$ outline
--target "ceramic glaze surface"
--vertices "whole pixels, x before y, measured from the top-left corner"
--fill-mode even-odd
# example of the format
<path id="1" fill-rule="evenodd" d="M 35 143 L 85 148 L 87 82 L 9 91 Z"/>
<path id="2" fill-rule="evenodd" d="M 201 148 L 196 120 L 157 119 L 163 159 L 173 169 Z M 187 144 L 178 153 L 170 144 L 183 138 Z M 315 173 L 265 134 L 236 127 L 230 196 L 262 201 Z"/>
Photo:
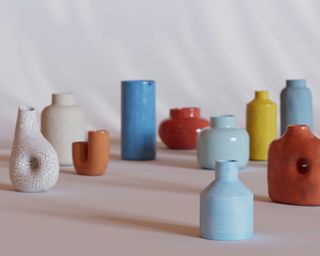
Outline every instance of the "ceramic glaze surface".
<path id="1" fill-rule="evenodd" d="M 309 126 L 312 131 L 313 129 L 313 121 L 312 98 L 311 93 L 309 89 L 306 85 L 306 80 L 287 80 L 286 84 L 286 88 L 282 90 L 280 99 L 281 101 L 281 134 L 284 133 L 288 125 L 300 124 Z"/>
<path id="2" fill-rule="evenodd" d="M 236 161 L 228 160 L 216 161 L 216 179 L 200 193 L 200 237 L 213 240 L 237 240 L 250 239 L 253 235 L 253 194 L 240 181 L 238 177 L 238 170 Z"/>
<path id="3" fill-rule="evenodd" d="M 283 136 L 277 140 L 273 141 L 269 148 L 268 169 L 268 189 L 270 198 L 275 202 L 299 205 L 320 205 L 320 139 L 313 135 L 308 126 L 304 125 L 290 125 Z"/>
<path id="4" fill-rule="evenodd" d="M 232 115 L 225 115 L 223 116 L 211 117 L 210 121 L 211 127 L 203 129 L 198 136 L 197 147 L 197 156 L 198 162 L 201 167 L 205 169 L 215 169 L 215 160 L 232 159 L 236 160 L 239 168 L 243 168 L 247 165 L 249 157 L 249 137 L 247 131 L 236 127 L 235 117 Z"/>
<path id="5" fill-rule="evenodd" d="M 170 110 L 170 118 L 165 120 L 160 124 L 159 129 L 159 135 L 162 141 L 171 149 L 195 149 L 197 142 L 197 135 L 202 128 L 209 126 L 208 120 L 201 118 L 199 108 L 175 108 Z"/>
<path id="6" fill-rule="evenodd" d="M 267 160 L 269 144 L 276 138 L 277 134 L 277 111 L 276 104 L 269 99 L 269 91 L 255 91 L 255 99 L 247 104 L 246 121 L 246 126 L 250 139 L 250 160 Z"/>
<path id="7" fill-rule="evenodd" d="M 94 176 L 103 175 L 107 168 L 109 160 L 109 132 L 104 130 L 97 131 L 88 131 L 88 142 L 75 142 L 72 144 L 73 154 L 73 160 L 75 168 L 77 173 L 83 175 Z"/>
<path id="8" fill-rule="evenodd" d="M 51 189 L 56 183 L 59 176 L 59 165 L 57 153 L 41 133 L 38 125 L 35 108 L 22 106 L 18 109 L 18 115 L 16 125 L 13 145 L 10 160 L 10 165 L 9 169 L 10 179 L 15 189 L 22 192 L 41 192 Z"/>
<path id="9" fill-rule="evenodd" d="M 85 120 L 84 115 L 81 109 L 75 104 L 74 95 L 71 93 L 63 93 L 61 94 L 52 94 L 52 105 L 47 107 L 42 111 L 41 120 L 41 129 L 42 133 L 46 138 L 53 146 L 56 150 L 58 154 L 60 165 L 72 165 L 72 143 L 75 141 L 86 141 Z"/>
<path id="10" fill-rule="evenodd" d="M 123 160 L 154 160 L 156 157 L 156 114 L 155 110 L 156 100 L 155 101 L 156 84 L 154 81 L 146 80 L 136 80 L 132 81 L 122 81 L 121 88 L 121 155 Z"/>

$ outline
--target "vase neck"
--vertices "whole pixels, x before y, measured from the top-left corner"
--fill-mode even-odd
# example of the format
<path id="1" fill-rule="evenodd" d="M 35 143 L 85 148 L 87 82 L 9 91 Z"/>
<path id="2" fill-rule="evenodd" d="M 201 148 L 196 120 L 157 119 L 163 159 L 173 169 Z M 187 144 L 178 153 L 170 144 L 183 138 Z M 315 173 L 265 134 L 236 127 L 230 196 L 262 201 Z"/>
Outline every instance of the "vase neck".
<path id="1" fill-rule="evenodd" d="M 56 94 L 52 94 L 52 105 L 66 106 L 70 106 L 75 105 L 74 93 L 58 93 Z"/>
<path id="2" fill-rule="evenodd" d="M 286 130 L 284 134 L 282 135 L 287 137 L 290 136 L 290 137 L 292 136 L 294 137 L 299 136 L 303 136 L 307 137 L 314 136 L 310 129 L 308 125 L 288 125 Z"/>
<path id="3" fill-rule="evenodd" d="M 170 109 L 170 117 L 173 118 L 200 118 L 200 109 L 195 107 L 189 107 L 185 108 L 178 108 Z"/>
<path id="4" fill-rule="evenodd" d="M 215 116 L 210 118 L 210 124 L 212 128 L 236 128 L 236 126 L 235 117 L 232 115 L 223 115 L 221 116 Z"/>
<path id="5" fill-rule="evenodd" d="M 286 83 L 286 87 L 289 88 L 305 88 L 306 86 L 306 80 L 304 79 L 296 79 L 294 80 L 287 80 Z"/>
<path id="6" fill-rule="evenodd" d="M 34 132 L 34 131 L 38 131 L 40 132 L 38 124 L 37 116 L 36 115 L 36 111 L 33 107 L 29 106 L 20 106 L 18 110 L 18 115 L 17 119 L 16 130 L 19 131 L 24 130 Z"/>
<path id="7" fill-rule="evenodd" d="M 255 99 L 269 99 L 269 92 L 267 91 L 255 91 Z"/>
<path id="8" fill-rule="evenodd" d="M 238 173 L 237 161 L 233 160 L 217 160 L 215 164 L 216 172 L 215 180 L 231 181 L 239 180 Z"/>

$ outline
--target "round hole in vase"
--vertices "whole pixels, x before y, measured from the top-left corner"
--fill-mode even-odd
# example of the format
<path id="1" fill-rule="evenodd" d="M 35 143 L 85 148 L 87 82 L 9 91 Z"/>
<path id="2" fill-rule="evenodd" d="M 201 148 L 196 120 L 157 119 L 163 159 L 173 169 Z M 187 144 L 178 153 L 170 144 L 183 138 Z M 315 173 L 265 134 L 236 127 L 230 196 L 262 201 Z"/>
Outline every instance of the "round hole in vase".
<path id="1" fill-rule="evenodd" d="M 29 161 L 29 165 L 31 170 L 34 171 L 38 169 L 40 165 L 40 164 L 37 158 L 35 157 L 31 157 Z"/>
<path id="2" fill-rule="evenodd" d="M 307 160 L 308 159 L 303 158 L 299 158 L 296 164 L 297 168 L 297 169 L 299 173 L 304 175 L 308 173 L 310 169 L 310 165 Z"/>

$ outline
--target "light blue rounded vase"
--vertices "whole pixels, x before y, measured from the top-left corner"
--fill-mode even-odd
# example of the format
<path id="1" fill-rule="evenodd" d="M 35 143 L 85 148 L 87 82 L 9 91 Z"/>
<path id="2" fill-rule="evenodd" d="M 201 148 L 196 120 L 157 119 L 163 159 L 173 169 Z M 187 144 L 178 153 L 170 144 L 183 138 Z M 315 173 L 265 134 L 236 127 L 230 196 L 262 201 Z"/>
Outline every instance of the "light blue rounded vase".
<path id="1" fill-rule="evenodd" d="M 122 81 L 121 84 L 121 155 L 123 160 L 154 160 L 156 157 L 156 103 L 156 85 L 155 81 L 149 80 L 132 80 L 130 81 Z"/>
<path id="2" fill-rule="evenodd" d="M 217 160 L 216 165 L 215 180 L 201 192 L 200 199 L 200 237 L 203 238 L 213 240 L 222 240 L 226 241 L 233 240 L 242 240 L 252 238 L 254 225 L 254 214 L 253 193 L 238 179 L 238 170 L 236 161 L 232 160 Z"/>
<path id="3" fill-rule="evenodd" d="M 286 80 L 286 87 L 282 91 L 280 97 L 281 105 L 280 103 L 281 113 L 281 135 L 286 131 L 288 125 L 297 125 L 295 124 L 304 125 L 308 125 L 312 131 L 313 130 L 312 103 L 312 99 L 311 92 L 306 85 L 306 80 L 301 79 L 297 80 Z"/>
<path id="4" fill-rule="evenodd" d="M 215 164 L 216 160 L 225 159 L 232 159 L 236 160 L 239 168 L 243 168 L 248 164 L 249 156 L 249 136 L 246 130 L 238 128 L 236 125 L 236 121 L 234 115 L 223 115 L 221 116 L 217 116 L 211 117 L 210 122 L 210 127 L 201 130 L 197 140 L 197 156 L 198 162 L 201 167 L 205 169 L 215 169 Z"/>

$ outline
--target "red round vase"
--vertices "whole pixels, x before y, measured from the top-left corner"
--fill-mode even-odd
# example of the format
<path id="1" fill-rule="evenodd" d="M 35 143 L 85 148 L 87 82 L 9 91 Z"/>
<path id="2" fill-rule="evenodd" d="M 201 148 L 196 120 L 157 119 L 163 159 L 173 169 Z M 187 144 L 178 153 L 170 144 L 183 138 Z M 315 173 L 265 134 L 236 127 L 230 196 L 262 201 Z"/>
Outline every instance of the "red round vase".
<path id="1" fill-rule="evenodd" d="M 203 128 L 209 126 L 209 121 L 200 117 L 200 109 L 195 107 L 189 107 L 187 108 L 178 108 L 170 109 L 170 118 L 165 120 L 160 124 L 159 129 L 159 134 L 162 141 L 171 149 L 195 149 L 197 142 L 197 135 L 199 131 Z"/>
<path id="2" fill-rule="evenodd" d="M 282 137 L 272 142 L 269 148 L 268 165 L 268 189 L 270 198 L 276 202 L 290 204 L 311 206 L 320 205 L 320 139 L 313 135 L 308 126 L 304 125 L 289 125 L 286 131 Z"/>

